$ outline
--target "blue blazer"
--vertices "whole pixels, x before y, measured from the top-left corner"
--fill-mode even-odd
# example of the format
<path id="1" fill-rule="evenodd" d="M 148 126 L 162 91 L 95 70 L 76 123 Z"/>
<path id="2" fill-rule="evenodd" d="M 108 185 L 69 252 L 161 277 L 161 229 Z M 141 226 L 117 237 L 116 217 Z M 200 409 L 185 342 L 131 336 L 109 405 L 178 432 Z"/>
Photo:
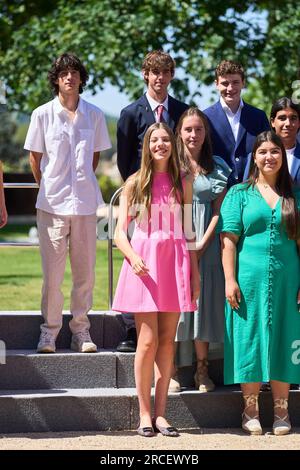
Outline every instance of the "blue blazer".
<path id="1" fill-rule="evenodd" d="M 298 142 L 297 141 L 290 173 L 290 174 L 294 182 L 297 186 L 300 186 L 300 143 Z M 251 153 L 250 153 L 247 158 L 247 162 L 245 168 L 243 179 L 244 181 L 248 179 L 249 175 L 251 159 Z"/>
<path id="2" fill-rule="evenodd" d="M 132 174 L 140 168 L 142 146 L 144 135 L 149 126 L 155 123 L 155 117 L 150 105 L 145 94 L 138 100 L 124 108 L 121 113 L 117 126 L 117 166 L 124 181 Z M 174 132 L 180 117 L 189 106 L 175 99 L 169 95 L 168 98 L 168 114 L 169 116 L 167 124 Z"/>
<path id="3" fill-rule="evenodd" d="M 218 155 L 223 158 L 232 169 L 232 173 L 228 181 L 228 186 L 243 181 L 244 173 L 248 155 L 251 151 L 256 137 L 259 133 L 271 129 L 266 115 L 263 111 L 244 102 L 244 105 L 241 111 L 240 124 L 236 143 L 227 117 L 221 105 L 220 100 L 216 103 L 203 111 L 209 120 L 213 149 L 213 154 Z"/>

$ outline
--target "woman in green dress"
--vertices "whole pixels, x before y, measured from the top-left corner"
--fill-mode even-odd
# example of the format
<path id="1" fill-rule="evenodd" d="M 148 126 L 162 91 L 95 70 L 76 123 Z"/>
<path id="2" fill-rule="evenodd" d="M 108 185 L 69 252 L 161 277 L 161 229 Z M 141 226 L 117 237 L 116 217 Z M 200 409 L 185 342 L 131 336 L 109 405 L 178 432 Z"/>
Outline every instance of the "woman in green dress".
<path id="1" fill-rule="evenodd" d="M 300 315 L 297 304 L 300 300 L 299 290 L 300 284 L 300 267 L 298 251 L 300 245 L 299 234 L 299 216 L 300 194 L 299 189 L 293 188 L 289 174 L 285 150 L 280 138 L 270 131 L 259 134 L 253 148 L 250 174 L 248 182 L 236 185 L 230 189 L 222 204 L 218 230 L 221 234 L 222 246 L 222 257 L 225 279 L 225 295 L 227 300 L 225 308 L 224 369 L 224 383 L 240 383 L 245 403 L 242 426 L 245 431 L 251 434 L 261 434 L 262 430 L 259 419 L 258 406 L 258 398 L 261 382 L 270 380 L 274 404 L 274 415 L 273 432 L 277 435 L 287 434 L 291 428 L 288 413 L 288 402 L 290 383 L 298 383 L 300 374 Z"/>

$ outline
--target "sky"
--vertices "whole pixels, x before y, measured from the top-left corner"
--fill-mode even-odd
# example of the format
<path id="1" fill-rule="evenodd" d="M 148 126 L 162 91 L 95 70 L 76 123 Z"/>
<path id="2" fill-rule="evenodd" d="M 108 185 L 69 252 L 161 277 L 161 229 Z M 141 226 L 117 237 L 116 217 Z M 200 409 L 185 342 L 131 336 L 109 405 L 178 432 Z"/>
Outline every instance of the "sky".
<path id="1" fill-rule="evenodd" d="M 107 84 L 104 90 L 100 90 L 94 97 L 89 91 L 83 93 L 83 98 L 99 107 L 106 113 L 112 116 L 119 117 L 121 110 L 131 102 L 132 102 L 126 94 L 119 92 L 117 87 Z M 202 111 L 206 108 L 213 102 L 217 100 L 218 95 L 212 95 L 212 93 L 215 89 L 214 83 L 210 87 L 204 86 L 200 87 L 203 96 L 194 100 L 198 106 Z M 259 12 L 252 12 L 250 11 L 244 14 L 244 19 L 247 20 L 251 19 L 254 24 L 259 24 L 263 31 L 265 31 L 267 27 L 267 11 Z M 196 90 L 199 85 L 191 76 L 189 79 L 189 86 L 192 94 Z M 176 77 L 180 78 L 182 72 L 180 69 L 176 69 Z M 230 15 L 230 10 L 228 14 Z"/>
<path id="2" fill-rule="evenodd" d="M 111 85 L 107 84 L 104 90 L 100 90 L 93 96 L 90 91 L 85 91 L 82 95 L 83 99 L 94 104 L 107 114 L 112 116 L 119 117 L 120 111 L 132 101 L 126 94 L 119 92 L 118 88 Z M 201 89 L 203 96 L 197 99 L 196 103 L 199 108 L 203 110 L 211 104 L 210 101 L 211 93 L 215 86 L 209 87 L 202 86 Z M 192 81 L 191 86 L 192 93 L 197 86 L 197 83 Z"/>

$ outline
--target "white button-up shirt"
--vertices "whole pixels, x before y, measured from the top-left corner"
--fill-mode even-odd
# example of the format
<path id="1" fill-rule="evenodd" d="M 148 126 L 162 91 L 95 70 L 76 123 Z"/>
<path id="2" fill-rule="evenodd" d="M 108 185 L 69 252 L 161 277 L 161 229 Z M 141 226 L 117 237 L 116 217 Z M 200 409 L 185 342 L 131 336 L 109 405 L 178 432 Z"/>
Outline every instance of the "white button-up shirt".
<path id="1" fill-rule="evenodd" d="M 289 173 L 291 173 L 291 171 L 294 159 L 294 154 L 296 147 L 296 146 L 290 149 L 286 149 L 287 162 L 288 164 Z"/>
<path id="2" fill-rule="evenodd" d="M 240 123 L 241 111 L 244 105 L 242 99 L 240 101 L 239 107 L 235 114 L 234 114 L 225 102 L 221 96 L 220 101 L 221 105 L 227 117 L 234 136 L 235 141 L 236 143 L 237 139 L 239 128 Z"/>
<path id="3" fill-rule="evenodd" d="M 43 153 L 40 166 L 41 174 L 40 188 L 37 199 L 36 208 L 59 215 L 87 215 L 94 214 L 98 206 L 104 203 L 93 168 L 93 153 L 111 148 L 111 144 L 103 112 L 98 108 L 80 98 L 73 121 L 66 110 L 61 104 L 57 96 L 55 99 L 37 108 L 33 111 L 24 147 L 26 150 Z"/>
<path id="4" fill-rule="evenodd" d="M 157 109 L 159 105 L 163 105 L 164 106 L 164 110 L 163 111 L 162 116 L 165 122 L 167 122 L 168 118 L 168 94 L 164 102 L 160 103 L 155 100 L 150 96 L 148 92 L 146 92 L 146 97 L 154 114 L 156 122 L 158 122 L 158 118 Z"/>

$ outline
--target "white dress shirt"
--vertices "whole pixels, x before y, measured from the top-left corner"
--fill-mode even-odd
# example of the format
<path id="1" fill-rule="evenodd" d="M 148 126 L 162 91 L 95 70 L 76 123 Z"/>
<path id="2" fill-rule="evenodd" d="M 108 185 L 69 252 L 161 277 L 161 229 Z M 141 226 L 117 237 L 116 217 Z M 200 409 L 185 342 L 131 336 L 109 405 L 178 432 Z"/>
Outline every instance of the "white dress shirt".
<path id="1" fill-rule="evenodd" d="M 164 109 L 162 115 L 164 121 L 167 122 L 168 120 L 168 94 L 164 102 L 160 103 L 155 100 L 150 96 L 148 92 L 146 92 L 146 97 L 150 105 L 152 111 L 153 111 L 156 122 L 158 122 L 158 118 L 157 109 L 159 105 L 163 105 L 164 107 Z"/>
<path id="2" fill-rule="evenodd" d="M 289 173 L 291 173 L 292 166 L 294 159 L 294 154 L 296 147 L 296 146 L 290 149 L 286 149 L 287 162 L 288 164 Z"/>
<path id="3" fill-rule="evenodd" d="M 98 206 L 104 203 L 93 168 L 93 153 L 111 148 L 111 144 L 103 112 L 98 108 L 80 98 L 74 119 L 70 118 L 68 112 L 61 104 L 57 96 L 55 99 L 37 108 L 33 111 L 24 146 L 26 150 L 43 153 L 40 166 L 41 174 L 40 188 L 37 199 L 36 208 L 59 215 L 87 215 L 94 214 Z"/>
<path id="4" fill-rule="evenodd" d="M 234 114 L 225 102 L 221 96 L 220 101 L 221 105 L 227 117 L 236 143 L 237 139 L 239 128 L 240 123 L 241 111 L 244 105 L 244 104 L 241 98 L 240 102 L 239 107 L 235 114 Z"/>

